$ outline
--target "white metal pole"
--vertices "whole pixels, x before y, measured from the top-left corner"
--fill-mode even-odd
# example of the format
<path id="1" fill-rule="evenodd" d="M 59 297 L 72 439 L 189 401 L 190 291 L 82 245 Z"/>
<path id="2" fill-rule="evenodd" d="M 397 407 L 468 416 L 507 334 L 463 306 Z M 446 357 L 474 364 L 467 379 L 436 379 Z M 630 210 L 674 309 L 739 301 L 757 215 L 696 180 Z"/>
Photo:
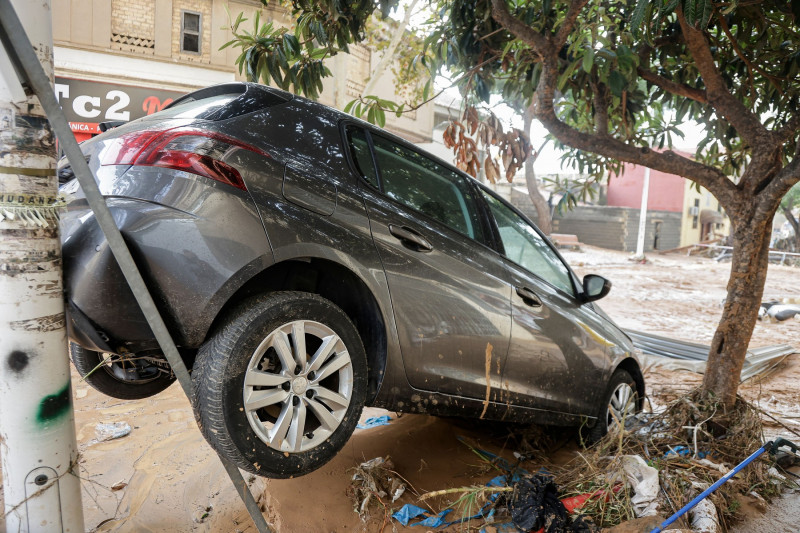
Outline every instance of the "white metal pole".
<path id="1" fill-rule="evenodd" d="M 647 208 L 649 191 L 649 183 L 651 170 L 648 166 L 645 170 L 644 178 L 640 211 L 640 216 L 638 232 L 637 247 L 634 259 L 641 260 L 645 259 L 644 246 L 646 227 Z"/>
<path id="2" fill-rule="evenodd" d="M 76 475 L 78 454 L 76 443 L 61 278 L 61 250 L 58 232 L 54 137 L 38 99 L 21 95 L 6 49 L 0 64 L 0 233 L 0 454 L 2 458 L 5 523 L 8 532 L 84 532 L 80 482 Z M 13 0 L 13 4 L 45 70 L 52 79 L 53 68 L 50 0 Z"/>

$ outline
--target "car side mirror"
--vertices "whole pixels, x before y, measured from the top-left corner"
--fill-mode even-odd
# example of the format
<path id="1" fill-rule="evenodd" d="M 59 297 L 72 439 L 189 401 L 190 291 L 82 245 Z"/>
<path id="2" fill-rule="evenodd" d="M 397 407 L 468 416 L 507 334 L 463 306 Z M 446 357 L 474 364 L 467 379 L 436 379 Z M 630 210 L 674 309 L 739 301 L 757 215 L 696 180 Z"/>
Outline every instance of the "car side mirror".
<path id="1" fill-rule="evenodd" d="M 591 274 L 589 274 L 583 277 L 583 302 L 589 302 L 601 299 L 608 294 L 612 286 L 611 282 L 602 276 Z"/>

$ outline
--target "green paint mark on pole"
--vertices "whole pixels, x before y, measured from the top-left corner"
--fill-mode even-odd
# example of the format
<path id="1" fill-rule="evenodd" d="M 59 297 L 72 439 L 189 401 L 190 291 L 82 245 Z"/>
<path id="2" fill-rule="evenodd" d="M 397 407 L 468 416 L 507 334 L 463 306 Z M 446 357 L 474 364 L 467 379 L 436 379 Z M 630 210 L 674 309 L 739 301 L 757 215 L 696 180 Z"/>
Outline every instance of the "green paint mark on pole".
<path id="1" fill-rule="evenodd" d="M 43 398 L 39 406 L 37 417 L 37 421 L 41 424 L 45 425 L 63 416 L 68 413 L 71 402 L 70 388 L 70 384 L 68 381 L 61 391 Z"/>

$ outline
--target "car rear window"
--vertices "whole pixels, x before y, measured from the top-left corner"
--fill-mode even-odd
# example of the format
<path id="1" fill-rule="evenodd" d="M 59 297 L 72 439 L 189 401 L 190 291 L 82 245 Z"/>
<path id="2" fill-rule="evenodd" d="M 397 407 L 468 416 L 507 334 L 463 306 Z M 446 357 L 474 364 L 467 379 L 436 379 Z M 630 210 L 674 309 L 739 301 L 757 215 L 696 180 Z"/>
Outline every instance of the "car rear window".
<path id="1" fill-rule="evenodd" d="M 237 94 L 222 94 L 197 100 L 191 97 L 181 101 L 176 105 L 159 112 L 150 115 L 150 118 L 157 118 L 161 119 L 170 118 L 203 118 L 209 115 L 217 113 L 223 107 L 241 96 Z"/>
<path id="2" fill-rule="evenodd" d="M 180 98 L 161 111 L 148 116 L 146 120 L 156 119 L 160 120 L 174 118 L 200 119 L 214 121 L 224 120 L 264 109 L 290 100 L 290 96 L 286 95 L 261 87 L 242 84 L 227 84 L 219 86 L 213 86 L 190 93 Z"/>

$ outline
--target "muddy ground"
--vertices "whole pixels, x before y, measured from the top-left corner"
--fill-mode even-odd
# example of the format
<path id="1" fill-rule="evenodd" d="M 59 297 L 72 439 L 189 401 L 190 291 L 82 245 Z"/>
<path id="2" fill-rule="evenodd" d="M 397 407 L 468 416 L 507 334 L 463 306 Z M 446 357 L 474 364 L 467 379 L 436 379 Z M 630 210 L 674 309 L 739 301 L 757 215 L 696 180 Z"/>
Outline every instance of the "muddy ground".
<path id="1" fill-rule="evenodd" d="M 219 462 L 196 428 L 189 405 L 177 385 L 152 399 L 125 402 L 107 397 L 86 386 L 73 374 L 78 440 L 82 456 L 80 464 L 87 530 L 125 532 L 226 531 L 255 531 Z M 310 475 L 293 480 L 253 480 L 253 488 L 273 525 L 281 532 L 398 531 L 422 531 L 384 522 L 383 514 L 376 510 L 366 524 L 359 519 L 347 494 L 354 465 L 377 456 L 391 456 L 395 469 L 420 493 L 484 482 L 496 475 L 456 438 L 462 435 L 481 447 L 512 459 L 513 442 L 493 428 L 433 417 L 389 413 L 393 421 L 387 426 L 357 431 L 342 451 L 332 462 Z M 615 287 L 600 305 L 623 327 L 709 344 L 720 315 L 730 266 L 706 258 L 651 255 L 648 265 L 628 262 L 628 254 L 586 247 L 581 251 L 564 252 L 579 274 L 596 273 L 609 277 Z M 741 393 L 800 432 L 800 405 L 797 384 L 800 377 L 800 355 L 789 357 L 771 377 L 745 385 Z M 701 376 L 689 372 L 648 369 L 646 377 L 650 394 L 659 398 L 687 391 L 698 383 Z M 800 320 L 781 323 L 758 322 L 751 347 L 788 343 L 800 349 Z M 800 297 L 800 268 L 770 265 L 764 298 Z M 746 522 L 737 531 L 796 531 L 792 523 L 779 518 L 799 506 L 796 499 L 766 514 L 766 523 Z M 100 422 L 127 421 L 133 429 L 129 436 L 109 442 L 95 443 L 95 426 Z M 566 459 L 577 449 L 574 443 L 567 443 L 553 459 Z M 779 425 L 771 424 L 768 432 L 794 437 Z M 418 503 L 409 490 L 397 503 Z M 370 408 L 363 417 L 385 413 Z"/>

